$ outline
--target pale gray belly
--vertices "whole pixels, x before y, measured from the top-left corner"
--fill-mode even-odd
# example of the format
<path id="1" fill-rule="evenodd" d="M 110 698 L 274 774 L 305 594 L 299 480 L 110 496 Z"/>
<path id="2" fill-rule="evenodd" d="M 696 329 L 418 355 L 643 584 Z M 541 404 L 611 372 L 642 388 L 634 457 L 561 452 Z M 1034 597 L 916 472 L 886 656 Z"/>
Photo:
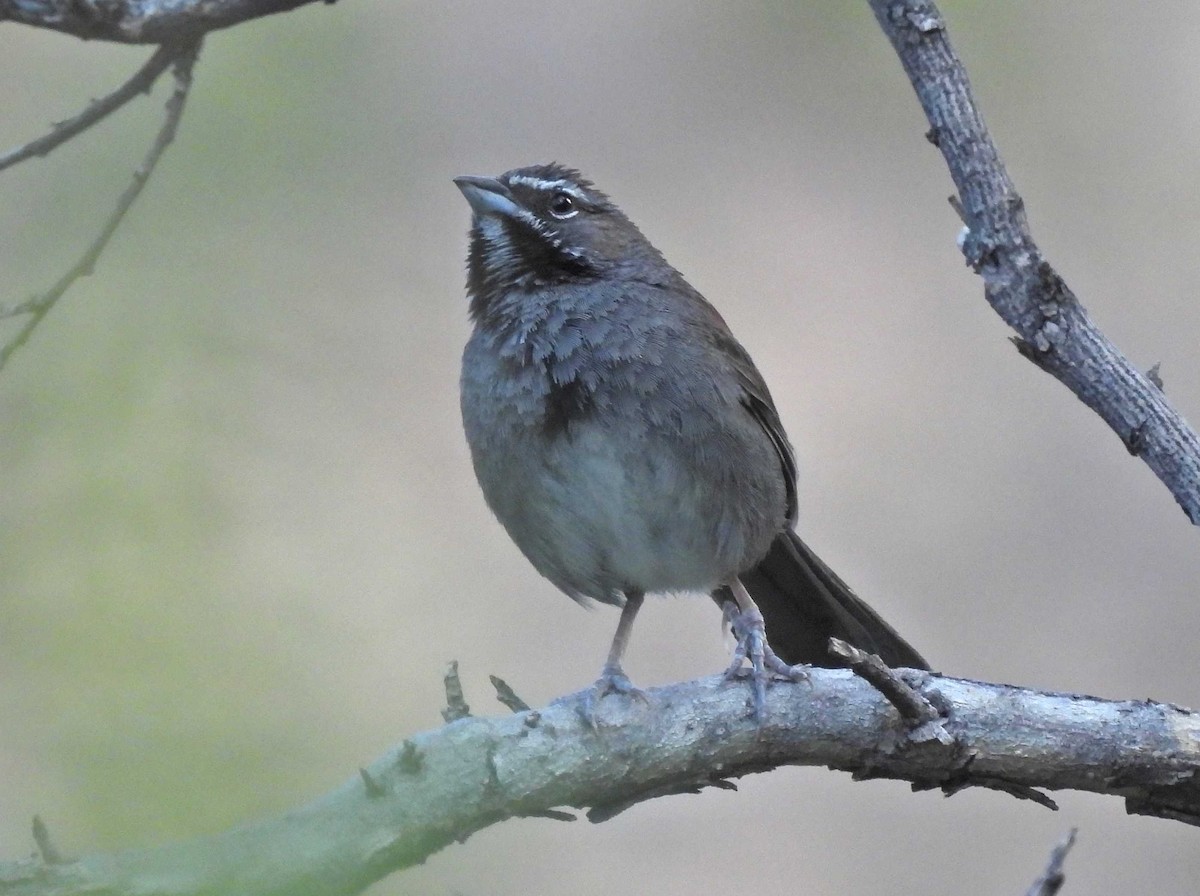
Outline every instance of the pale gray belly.
<path id="1" fill-rule="evenodd" d="M 570 595 L 616 603 L 624 591 L 709 591 L 760 559 L 780 527 L 779 520 L 765 519 L 738 499 L 744 497 L 701 464 L 680 461 L 677 444 L 644 432 L 583 422 L 551 440 L 532 431 L 510 441 L 509 450 L 477 452 L 476 471 L 489 505 L 521 550 L 541 573 Z"/>

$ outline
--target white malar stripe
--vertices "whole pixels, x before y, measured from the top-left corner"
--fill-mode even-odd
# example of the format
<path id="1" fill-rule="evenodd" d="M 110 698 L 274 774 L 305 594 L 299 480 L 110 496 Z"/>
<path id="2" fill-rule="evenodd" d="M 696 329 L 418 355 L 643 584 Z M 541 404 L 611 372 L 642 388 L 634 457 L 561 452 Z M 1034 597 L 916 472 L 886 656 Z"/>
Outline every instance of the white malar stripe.
<path id="1" fill-rule="evenodd" d="M 502 218 L 490 215 L 486 215 L 478 219 L 481 237 L 497 255 L 506 261 L 516 260 L 517 254 Z M 555 249 L 563 250 L 563 243 L 560 237 L 540 219 L 527 210 L 519 208 L 513 218 L 520 221 L 536 233 Z"/>
<path id="2" fill-rule="evenodd" d="M 480 235 L 494 257 L 499 259 L 502 264 L 508 264 L 516 259 L 516 254 L 503 222 L 491 216 L 486 216 L 479 219 Z"/>
<path id="3" fill-rule="evenodd" d="M 515 217 L 523 222 L 542 237 L 556 249 L 562 248 L 562 241 L 558 236 L 546 223 L 531 212 L 522 208 Z"/>

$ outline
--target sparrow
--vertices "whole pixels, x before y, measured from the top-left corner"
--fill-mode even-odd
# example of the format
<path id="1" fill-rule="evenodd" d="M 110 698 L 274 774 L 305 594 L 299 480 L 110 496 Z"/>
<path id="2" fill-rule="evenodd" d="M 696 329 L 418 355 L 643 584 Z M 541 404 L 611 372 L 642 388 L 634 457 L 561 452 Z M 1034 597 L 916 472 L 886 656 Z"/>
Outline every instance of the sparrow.
<path id="1" fill-rule="evenodd" d="M 674 269 L 612 200 L 574 169 L 550 164 L 513 169 L 497 177 L 463 176 L 453 179 L 472 209 L 466 284 L 472 330 L 462 358 L 461 412 L 474 470 L 488 505 L 523 554 L 541 574 L 578 603 L 594 601 L 622 607 L 616 633 L 589 706 L 611 692 L 643 697 L 621 668 L 635 617 L 649 592 L 711 593 L 738 641 L 726 678 L 738 678 L 748 660 L 753 712 L 763 718 L 767 683 L 775 676 L 800 680 L 806 665 L 840 666 L 827 650 L 831 636 L 878 655 L 889 665 L 927 669 L 926 661 L 794 533 L 798 507 L 796 459 L 764 379 L 715 308 Z"/>

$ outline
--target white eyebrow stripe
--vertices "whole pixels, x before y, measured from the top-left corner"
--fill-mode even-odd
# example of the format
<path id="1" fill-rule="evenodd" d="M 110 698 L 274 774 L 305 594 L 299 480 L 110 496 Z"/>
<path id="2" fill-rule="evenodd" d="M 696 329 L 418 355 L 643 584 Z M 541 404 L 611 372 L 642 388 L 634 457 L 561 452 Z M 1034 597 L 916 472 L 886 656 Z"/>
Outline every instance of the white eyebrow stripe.
<path id="1" fill-rule="evenodd" d="M 555 180 L 547 180 L 527 175 L 513 175 L 509 180 L 509 185 L 521 185 L 544 191 L 558 190 L 569 194 L 580 201 L 586 201 L 586 197 L 579 187 L 568 180 L 563 179 Z"/>

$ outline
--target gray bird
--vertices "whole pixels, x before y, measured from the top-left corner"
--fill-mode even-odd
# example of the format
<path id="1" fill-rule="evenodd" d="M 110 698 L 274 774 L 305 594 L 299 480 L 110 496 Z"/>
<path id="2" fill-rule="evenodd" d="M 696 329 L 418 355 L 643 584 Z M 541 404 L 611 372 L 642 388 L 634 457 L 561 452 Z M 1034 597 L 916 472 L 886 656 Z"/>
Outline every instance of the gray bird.
<path id="1" fill-rule="evenodd" d="M 632 625 L 647 592 L 708 592 L 722 606 L 738 642 L 729 677 L 750 661 L 755 714 L 761 719 L 770 676 L 803 677 L 802 664 L 839 666 L 826 647 L 832 636 L 879 655 L 890 665 L 927 669 L 926 661 L 817 557 L 792 530 L 797 518 L 796 462 L 766 384 L 717 311 L 674 269 L 608 197 L 575 171 L 555 164 L 514 169 L 497 178 L 465 176 L 454 179 L 472 208 L 467 287 L 473 331 L 463 354 L 460 408 L 477 478 L 491 510 L 535 568 L 570 597 L 622 606 L 620 621 L 591 703 L 614 691 L 640 696 L 620 667 Z"/>

